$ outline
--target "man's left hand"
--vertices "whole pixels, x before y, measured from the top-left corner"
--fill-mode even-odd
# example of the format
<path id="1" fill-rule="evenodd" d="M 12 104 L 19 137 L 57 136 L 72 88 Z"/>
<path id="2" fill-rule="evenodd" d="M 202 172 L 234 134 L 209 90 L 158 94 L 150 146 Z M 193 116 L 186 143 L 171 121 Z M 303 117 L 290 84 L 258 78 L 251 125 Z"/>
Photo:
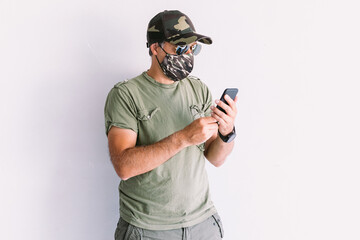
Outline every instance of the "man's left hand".
<path id="1" fill-rule="evenodd" d="M 215 118 L 218 122 L 219 132 L 224 136 L 225 136 L 231 133 L 234 127 L 234 123 L 237 112 L 236 103 L 238 98 L 237 95 L 233 101 L 228 95 L 225 95 L 225 99 L 226 101 L 229 105 L 219 100 L 215 100 L 215 103 L 219 106 L 224 109 L 226 113 L 223 112 L 214 106 L 210 106 L 212 111 L 211 116 Z"/>

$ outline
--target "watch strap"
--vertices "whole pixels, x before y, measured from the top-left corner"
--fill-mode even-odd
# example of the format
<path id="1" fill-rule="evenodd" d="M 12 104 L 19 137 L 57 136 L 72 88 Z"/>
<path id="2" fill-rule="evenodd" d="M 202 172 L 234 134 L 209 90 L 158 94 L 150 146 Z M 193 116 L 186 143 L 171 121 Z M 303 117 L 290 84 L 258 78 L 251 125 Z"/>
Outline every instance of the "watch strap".
<path id="1" fill-rule="evenodd" d="M 221 140 L 227 143 L 231 142 L 235 137 L 236 135 L 235 125 L 232 131 L 232 132 L 225 136 L 220 133 L 220 131 L 218 131 L 219 136 Z"/>

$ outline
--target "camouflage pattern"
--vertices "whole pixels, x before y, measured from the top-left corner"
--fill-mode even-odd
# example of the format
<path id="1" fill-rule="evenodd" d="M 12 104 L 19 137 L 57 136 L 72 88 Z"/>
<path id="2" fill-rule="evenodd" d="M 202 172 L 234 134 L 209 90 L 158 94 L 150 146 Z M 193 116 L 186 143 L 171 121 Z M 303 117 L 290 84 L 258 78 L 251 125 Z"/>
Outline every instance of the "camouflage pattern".
<path id="1" fill-rule="evenodd" d="M 178 55 L 167 54 L 162 63 L 160 63 L 156 56 L 156 58 L 164 74 L 169 78 L 174 81 L 179 81 L 187 77 L 191 72 L 193 68 L 194 58 L 192 53 L 188 54 Z"/>
<path id="2" fill-rule="evenodd" d="M 165 11 L 159 13 L 154 17 L 150 20 L 147 31 L 147 46 L 149 47 L 152 43 L 166 41 L 176 45 L 186 45 L 197 41 L 201 42 L 205 44 L 212 44 L 212 38 L 196 33 L 194 26 L 189 18 L 184 14 L 179 11 L 175 10 L 169 11 L 165 10 Z"/>

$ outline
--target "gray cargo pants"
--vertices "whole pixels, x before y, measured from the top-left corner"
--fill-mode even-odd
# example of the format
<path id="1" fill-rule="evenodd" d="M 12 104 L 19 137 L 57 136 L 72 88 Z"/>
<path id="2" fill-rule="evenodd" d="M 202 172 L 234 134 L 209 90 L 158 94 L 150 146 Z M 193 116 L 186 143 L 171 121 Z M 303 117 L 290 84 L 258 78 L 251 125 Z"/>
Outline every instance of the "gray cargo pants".
<path id="1" fill-rule="evenodd" d="M 220 240 L 223 238 L 224 232 L 220 216 L 216 213 L 204 221 L 200 223 L 190 227 L 168 230 L 149 230 L 140 228 L 128 223 L 121 218 L 119 220 L 115 233 L 115 240 Z"/>

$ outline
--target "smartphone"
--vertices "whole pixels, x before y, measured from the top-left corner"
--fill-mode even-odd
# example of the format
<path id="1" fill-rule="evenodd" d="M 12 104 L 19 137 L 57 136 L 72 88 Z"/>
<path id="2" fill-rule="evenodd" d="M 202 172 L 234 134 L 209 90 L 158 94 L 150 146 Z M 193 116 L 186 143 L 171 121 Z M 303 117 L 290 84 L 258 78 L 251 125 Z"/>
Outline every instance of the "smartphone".
<path id="1" fill-rule="evenodd" d="M 229 95 L 232 100 L 234 100 L 238 92 L 238 88 L 226 88 L 223 93 L 220 99 L 220 101 L 221 101 L 227 104 L 228 106 L 228 104 L 224 98 L 225 95 Z M 218 109 L 225 113 L 226 113 L 224 109 L 219 106 L 217 106 Z"/>

